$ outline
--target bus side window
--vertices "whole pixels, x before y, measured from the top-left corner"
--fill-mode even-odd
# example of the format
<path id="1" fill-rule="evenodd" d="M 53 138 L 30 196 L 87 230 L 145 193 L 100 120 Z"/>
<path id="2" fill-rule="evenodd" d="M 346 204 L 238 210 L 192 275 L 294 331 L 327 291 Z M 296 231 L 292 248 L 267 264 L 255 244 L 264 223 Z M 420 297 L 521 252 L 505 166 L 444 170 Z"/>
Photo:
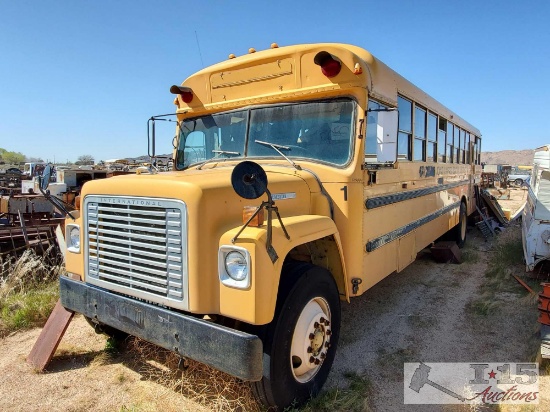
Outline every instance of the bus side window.
<path id="1" fill-rule="evenodd" d="M 460 132 L 460 128 L 459 127 L 455 125 L 454 130 L 454 153 L 453 155 L 455 164 L 456 163 L 460 163 L 460 140 L 459 136 Z"/>
<path id="2" fill-rule="evenodd" d="M 446 142 L 447 120 L 439 116 L 438 137 L 438 145 L 437 143 L 438 151 L 438 162 L 447 162 L 446 153 Z"/>
<path id="3" fill-rule="evenodd" d="M 466 155 L 467 163 L 472 164 L 473 164 L 472 158 L 473 158 L 473 149 L 472 135 L 469 133 L 467 133 L 466 140 L 466 148 L 467 152 Z"/>
<path id="4" fill-rule="evenodd" d="M 414 129 L 413 152 L 413 160 L 418 161 L 425 161 L 426 159 L 425 153 L 426 145 L 426 118 L 427 112 L 425 108 L 419 107 L 415 102 L 415 114 Z"/>
<path id="5" fill-rule="evenodd" d="M 454 148 L 453 144 L 454 126 L 451 122 L 447 122 L 447 143 L 446 162 L 449 163 L 454 163 Z"/>
<path id="6" fill-rule="evenodd" d="M 437 142 L 438 120 L 436 115 L 432 113 L 428 113 L 428 131 L 427 136 L 428 138 L 426 152 L 426 160 L 430 162 L 437 162 L 438 158 L 437 153 Z"/>
<path id="7" fill-rule="evenodd" d="M 412 101 L 411 101 L 400 96 L 398 96 L 398 106 L 399 118 L 398 133 L 397 154 L 398 160 L 412 160 Z"/>
<path id="8" fill-rule="evenodd" d="M 475 164 L 480 165 L 481 163 L 481 138 L 476 136 L 475 139 L 476 151 L 476 155 Z"/>

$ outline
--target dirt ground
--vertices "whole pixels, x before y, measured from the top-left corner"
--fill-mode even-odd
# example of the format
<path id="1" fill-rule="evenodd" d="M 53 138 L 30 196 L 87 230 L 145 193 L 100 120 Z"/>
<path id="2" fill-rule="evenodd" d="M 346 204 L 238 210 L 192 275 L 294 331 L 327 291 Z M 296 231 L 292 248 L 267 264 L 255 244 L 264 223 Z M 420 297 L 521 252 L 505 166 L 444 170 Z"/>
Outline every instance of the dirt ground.
<path id="1" fill-rule="evenodd" d="M 351 372 L 367 377 L 373 387 L 365 396 L 365 410 L 384 411 L 441 411 L 470 410 L 460 406 L 403 405 L 403 362 L 525 362 L 537 359 L 538 336 L 536 300 L 519 285 L 512 291 L 494 295 L 499 309 L 490 315 L 483 315 L 469 309 L 471 301 L 479 298 L 488 263 L 494 255 L 495 240 L 486 241 L 475 227 L 470 227 L 464 256 L 469 258 L 461 265 L 435 263 L 429 252 L 420 252 L 417 261 L 400 273 L 391 275 L 360 297 L 352 299 L 351 304 L 343 304 L 341 340 L 326 389 L 347 387 L 345 375 Z M 174 380 L 174 376 L 186 377 L 186 372 L 170 372 L 174 366 L 155 350 L 137 355 L 129 348 L 113 354 L 106 350 L 106 339 L 101 335 L 96 335 L 82 317 L 76 317 L 71 324 L 47 372 L 37 374 L 24 361 L 41 330 L 37 329 L 17 333 L 0 340 L 0 411 L 173 411 L 244 410 L 257 408 L 250 400 L 246 385 L 236 382 L 227 383 L 227 376 L 217 373 L 195 383 L 192 376 L 187 384 L 196 387 L 193 395 Z M 550 376 L 541 376 L 542 402 L 532 410 L 550 410 Z M 524 191 L 515 188 L 512 201 L 502 207 L 512 207 Z M 519 276 L 524 276 L 521 264 L 511 270 Z M 519 231 L 517 224 L 506 231 Z M 244 402 L 231 402 L 240 396 Z"/>

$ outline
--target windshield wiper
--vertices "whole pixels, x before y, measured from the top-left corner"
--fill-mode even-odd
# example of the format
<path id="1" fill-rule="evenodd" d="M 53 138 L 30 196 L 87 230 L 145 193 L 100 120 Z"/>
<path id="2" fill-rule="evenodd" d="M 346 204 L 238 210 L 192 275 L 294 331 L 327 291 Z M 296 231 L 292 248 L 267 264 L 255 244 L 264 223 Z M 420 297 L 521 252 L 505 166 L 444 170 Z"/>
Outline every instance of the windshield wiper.
<path id="1" fill-rule="evenodd" d="M 280 149 L 290 151 L 292 147 L 272 143 L 258 140 L 253 141 L 256 143 L 258 143 L 272 148 L 276 151 L 295 168 L 298 170 L 302 170 L 302 168 L 282 153 Z"/>
<path id="2" fill-rule="evenodd" d="M 215 153 L 221 155 L 233 155 L 237 156 L 241 155 L 241 153 L 232 151 L 218 150 L 212 150 L 212 153 Z"/>
<path id="3" fill-rule="evenodd" d="M 216 153 L 216 156 L 213 157 L 204 161 L 195 168 L 200 171 L 202 167 L 206 164 L 210 162 L 215 160 L 219 160 L 221 155 L 228 155 L 239 156 L 242 154 L 238 152 L 219 150 L 212 150 L 212 153 Z M 227 161 L 227 158 L 222 159 Z"/>

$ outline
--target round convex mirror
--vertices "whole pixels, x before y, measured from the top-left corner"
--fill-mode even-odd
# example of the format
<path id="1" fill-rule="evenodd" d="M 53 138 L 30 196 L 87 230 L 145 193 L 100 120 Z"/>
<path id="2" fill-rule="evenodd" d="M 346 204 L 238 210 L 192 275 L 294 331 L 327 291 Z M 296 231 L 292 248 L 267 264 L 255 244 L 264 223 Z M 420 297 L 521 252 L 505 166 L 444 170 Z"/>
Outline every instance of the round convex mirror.
<path id="1" fill-rule="evenodd" d="M 266 190 L 268 182 L 266 173 L 261 166 L 254 162 L 250 161 L 244 161 L 236 165 L 232 173 L 231 180 L 233 188 L 238 195 L 246 199 L 254 199 L 258 198 L 264 194 Z"/>

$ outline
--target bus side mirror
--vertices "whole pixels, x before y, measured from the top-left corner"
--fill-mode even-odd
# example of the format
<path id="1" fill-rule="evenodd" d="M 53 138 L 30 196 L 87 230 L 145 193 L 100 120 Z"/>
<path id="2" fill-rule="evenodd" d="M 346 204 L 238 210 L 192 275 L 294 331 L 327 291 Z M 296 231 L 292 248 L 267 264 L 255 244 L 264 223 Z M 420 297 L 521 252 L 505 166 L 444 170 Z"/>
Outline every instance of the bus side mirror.
<path id="1" fill-rule="evenodd" d="M 39 178 L 39 185 L 41 189 L 45 191 L 48 188 L 50 181 L 52 170 L 51 166 L 47 165 L 44 169 L 42 174 Z"/>
<path id="2" fill-rule="evenodd" d="M 377 162 L 395 162 L 397 158 L 397 138 L 398 116 L 398 110 L 392 110 L 390 111 L 382 111 L 378 112 L 376 130 L 377 140 Z"/>

